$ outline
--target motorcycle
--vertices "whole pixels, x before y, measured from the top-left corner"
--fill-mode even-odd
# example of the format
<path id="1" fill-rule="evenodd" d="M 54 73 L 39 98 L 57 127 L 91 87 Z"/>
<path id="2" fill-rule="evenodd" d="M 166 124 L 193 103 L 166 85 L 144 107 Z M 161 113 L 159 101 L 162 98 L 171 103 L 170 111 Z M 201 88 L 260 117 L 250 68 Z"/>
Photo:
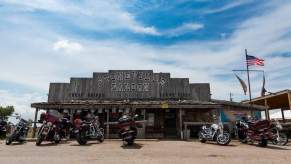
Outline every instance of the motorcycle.
<path id="1" fill-rule="evenodd" d="M 274 138 L 274 136 L 271 130 L 271 125 L 270 121 L 266 120 L 261 120 L 252 122 L 248 121 L 241 120 L 236 122 L 236 133 L 239 140 L 243 143 L 251 143 L 258 142 L 260 146 L 265 147 L 267 146 L 268 142 L 268 140 L 271 140 L 271 142 Z"/>
<path id="2" fill-rule="evenodd" d="M 123 143 L 127 142 L 127 145 L 131 145 L 133 144 L 135 139 L 137 135 L 137 126 L 135 120 L 138 116 L 139 115 L 134 115 L 136 116 L 132 117 L 128 115 L 123 115 L 118 121 L 119 133 L 118 133 L 120 138 L 122 139 Z"/>
<path id="3" fill-rule="evenodd" d="M 60 128 L 60 124 L 59 119 L 55 118 L 56 117 L 49 115 L 51 114 L 44 114 L 44 112 L 41 116 L 41 120 L 38 122 L 42 123 L 42 125 L 38 131 L 37 134 L 36 145 L 38 146 L 44 141 L 50 141 L 56 143 L 56 144 L 60 142 L 61 141 Z"/>
<path id="4" fill-rule="evenodd" d="M 69 136 L 71 137 L 72 126 L 73 126 L 70 120 L 66 118 L 61 118 L 60 121 L 59 125 L 60 127 L 60 137 L 63 138 L 68 138 Z"/>
<path id="5" fill-rule="evenodd" d="M 201 129 L 198 134 L 199 140 L 200 142 L 205 143 L 207 141 L 215 141 L 217 144 L 222 145 L 228 145 L 230 143 L 231 139 L 230 133 L 224 130 L 222 125 L 214 124 L 213 124 L 209 127 L 208 127 L 205 125 L 202 126 Z"/>
<path id="6" fill-rule="evenodd" d="M 7 122 L 1 119 L 0 120 L 0 139 L 5 137 L 7 132 Z"/>
<path id="7" fill-rule="evenodd" d="M 86 144 L 88 140 L 98 140 L 99 142 L 103 142 L 104 140 L 104 129 L 99 127 L 99 122 L 96 116 L 93 120 L 89 121 L 82 120 L 78 118 L 74 120 L 74 124 L 75 128 L 74 131 L 74 135 L 77 141 L 80 145 L 84 145 Z"/>
<path id="8" fill-rule="evenodd" d="M 271 131 L 273 132 L 274 137 L 272 141 L 273 144 L 275 145 L 284 146 L 288 143 L 288 139 L 287 135 L 283 132 L 283 127 L 278 120 L 275 120 L 273 124 L 272 123 L 272 127 Z"/>
<path id="9" fill-rule="evenodd" d="M 19 118 L 20 120 L 14 127 L 10 134 L 6 138 L 6 145 L 10 145 L 13 141 L 16 141 L 22 143 L 24 142 L 27 135 L 29 129 L 28 125 L 28 121 L 25 120 L 21 118 Z"/>

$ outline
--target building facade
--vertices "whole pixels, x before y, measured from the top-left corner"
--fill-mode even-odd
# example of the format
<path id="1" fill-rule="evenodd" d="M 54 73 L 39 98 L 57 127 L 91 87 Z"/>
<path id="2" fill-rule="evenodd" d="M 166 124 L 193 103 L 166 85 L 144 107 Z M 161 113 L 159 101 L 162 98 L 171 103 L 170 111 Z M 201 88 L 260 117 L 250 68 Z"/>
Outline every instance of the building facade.
<path id="1" fill-rule="evenodd" d="M 124 113 L 136 113 L 140 116 L 138 119 L 141 125 L 138 129 L 139 134 L 138 138 L 185 138 L 185 132 L 191 127 L 199 126 L 202 124 L 215 122 L 223 110 L 231 108 L 235 111 L 245 111 L 244 114 L 250 114 L 252 110 L 260 110 L 260 108 L 244 105 L 237 103 L 227 103 L 223 101 L 211 101 L 210 83 L 190 83 L 188 78 L 172 78 L 169 73 L 155 73 L 151 70 L 110 70 L 107 72 L 99 72 L 93 73 L 93 77 L 87 78 L 71 78 L 69 83 L 50 83 L 48 99 L 48 102 L 33 103 L 31 106 L 36 109 L 35 119 L 37 119 L 37 114 L 39 110 L 58 110 L 61 112 L 66 109 L 73 115 L 79 110 L 91 112 L 98 116 L 104 124 L 107 138 L 116 138 L 118 130 L 116 126 L 118 118 Z M 192 133 L 195 133 L 195 129 L 192 129 Z"/>

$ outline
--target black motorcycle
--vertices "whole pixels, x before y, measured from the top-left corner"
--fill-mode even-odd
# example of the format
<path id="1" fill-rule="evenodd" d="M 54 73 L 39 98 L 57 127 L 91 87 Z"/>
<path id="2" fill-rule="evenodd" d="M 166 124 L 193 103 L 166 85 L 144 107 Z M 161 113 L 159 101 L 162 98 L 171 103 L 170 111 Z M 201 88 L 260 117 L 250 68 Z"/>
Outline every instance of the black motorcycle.
<path id="1" fill-rule="evenodd" d="M 60 121 L 60 126 L 59 124 L 60 128 L 60 137 L 63 139 L 71 137 L 72 126 L 73 126 L 70 120 L 66 118 L 61 118 Z"/>
<path id="2" fill-rule="evenodd" d="M 7 122 L 1 119 L 0 120 L 0 139 L 3 138 L 7 137 L 6 136 L 7 130 Z"/>
<path id="3" fill-rule="evenodd" d="M 19 122 L 15 125 L 10 134 L 6 138 L 6 145 L 10 145 L 13 141 L 16 141 L 22 143 L 25 141 L 29 128 L 28 125 L 28 121 L 25 120 L 21 118 Z"/>
<path id="4" fill-rule="evenodd" d="M 209 127 L 208 127 L 205 125 L 202 126 L 200 131 L 199 131 L 198 135 L 200 142 L 205 143 L 207 141 L 213 141 L 220 145 L 228 145 L 230 143 L 231 139 L 230 133 L 227 131 L 223 130 L 223 129 L 222 125 L 213 124 Z"/>
<path id="5" fill-rule="evenodd" d="M 137 125 L 134 119 L 138 117 L 138 115 L 134 115 L 136 116 L 132 117 L 128 115 L 123 115 L 118 121 L 118 126 L 120 130 L 119 131 L 119 136 L 123 141 L 123 143 L 126 142 L 128 146 L 133 144 L 135 139 L 137 135 Z"/>
<path id="6" fill-rule="evenodd" d="M 74 127 L 75 127 L 74 131 L 74 135 L 77 141 L 80 145 L 84 145 L 86 144 L 88 140 L 98 140 L 99 142 L 103 142 L 104 140 L 104 129 L 99 127 L 100 126 L 99 123 L 98 119 L 94 118 L 93 120 L 89 121 L 82 120 L 78 118 L 74 120 Z"/>

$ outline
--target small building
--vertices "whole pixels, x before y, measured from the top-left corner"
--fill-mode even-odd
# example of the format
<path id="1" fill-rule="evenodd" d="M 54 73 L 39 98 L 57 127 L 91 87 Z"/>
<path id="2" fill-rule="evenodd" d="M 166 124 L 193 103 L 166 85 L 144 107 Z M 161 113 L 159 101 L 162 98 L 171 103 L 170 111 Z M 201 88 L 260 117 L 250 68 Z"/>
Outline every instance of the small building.
<path id="1" fill-rule="evenodd" d="M 188 78 L 172 78 L 169 73 L 155 73 L 151 70 L 111 70 L 108 72 L 97 72 L 93 73 L 93 77 L 87 78 L 71 78 L 69 83 L 50 83 L 49 89 L 48 102 L 31 103 L 31 107 L 36 108 L 35 120 L 37 120 L 38 110 L 58 110 L 61 112 L 66 109 L 73 116 L 78 110 L 89 111 L 99 116 L 100 120 L 104 123 L 107 138 L 116 138 L 118 130 L 116 126 L 117 121 L 123 113 L 135 113 L 139 115 L 138 121 L 143 125 L 138 128 L 138 138 L 185 138 L 186 130 L 191 129 L 191 136 L 194 136 L 197 131 L 202 124 L 217 122 L 219 116 L 227 122 L 231 122 L 238 117 L 248 115 L 252 115 L 257 111 L 264 110 L 263 107 L 226 101 L 216 100 L 211 100 L 210 83 L 190 83 Z"/>

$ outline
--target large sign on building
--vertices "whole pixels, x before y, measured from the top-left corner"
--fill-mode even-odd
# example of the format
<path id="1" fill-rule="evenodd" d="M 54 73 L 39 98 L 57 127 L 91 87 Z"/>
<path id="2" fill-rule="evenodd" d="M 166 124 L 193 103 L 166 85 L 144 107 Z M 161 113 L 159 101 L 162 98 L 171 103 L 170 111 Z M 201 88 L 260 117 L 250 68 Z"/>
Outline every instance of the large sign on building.
<path id="1" fill-rule="evenodd" d="M 198 83 L 190 84 L 188 78 L 171 78 L 169 73 L 155 73 L 151 70 L 111 70 L 108 72 L 99 72 L 93 73 L 93 78 L 71 78 L 69 83 L 50 83 L 48 102 L 62 102 L 74 100 L 118 100 L 137 99 L 141 100 L 174 99 L 192 99 L 202 101 L 209 101 L 210 97 L 210 89 L 208 83 Z"/>

